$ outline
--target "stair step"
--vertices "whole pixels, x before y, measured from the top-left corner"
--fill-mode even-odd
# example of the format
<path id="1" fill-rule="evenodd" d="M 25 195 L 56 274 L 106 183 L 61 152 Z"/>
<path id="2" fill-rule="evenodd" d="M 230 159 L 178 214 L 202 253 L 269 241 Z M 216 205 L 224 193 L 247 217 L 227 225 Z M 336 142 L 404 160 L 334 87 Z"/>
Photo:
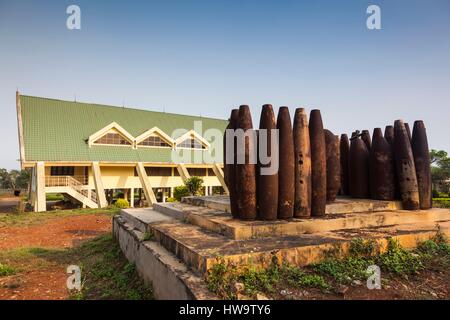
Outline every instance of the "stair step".
<path id="1" fill-rule="evenodd" d="M 368 212 L 389 211 L 402 210 L 402 205 L 400 201 L 387 201 L 367 199 L 356 199 L 347 197 L 339 196 L 335 202 L 326 205 L 326 214 L 340 214 L 355 213 Z M 216 210 L 230 213 L 230 205 L 228 196 L 191 196 L 182 198 L 182 203 L 197 206 L 201 206 Z"/>
<path id="2" fill-rule="evenodd" d="M 173 219 L 172 220 L 152 222 L 148 224 L 148 229 L 152 231 L 155 237 L 155 241 L 171 252 L 196 272 L 203 274 L 215 263 L 218 256 L 223 257 L 227 261 L 231 261 L 239 266 L 251 263 L 257 266 L 265 267 L 270 264 L 274 255 L 281 261 L 297 265 L 305 265 L 320 261 L 328 250 L 340 248 L 341 252 L 345 253 L 352 239 L 363 237 L 374 239 L 384 246 L 386 242 L 386 238 L 391 237 L 397 238 L 404 247 L 414 247 L 418 241 L 426 240 L 436 234 L 436 222 L 405 223 L 388 226 L 383 226 L 364 228 L 329 231 L 311 234 L 302 234 L 294 236 L 275 236 L 271 238 L 260 238 L 241 240 L 236 240 L 225 236 L 179 220 Z M 442 231 L 450 236 L 450 220 L 439 222 Z"/>
<path id="3" fill-rule="evenodd" d="M 293 219 L 290 221 L 279 220 L 270 222 L 264 221 L 243 221 L 232 219 L 229 213 L 208 208 L 184 203 L 158 203 L 153 206 L 154 210 L 167 214 L 175 218 L 236 240 L 241 240 L 255 238 L 282 236 L 288 236 L 326 232 L 336 230 L 354 229 L 386 226 L 399 224 L 416 223 L 425 223 L 429 222 L 434 223 L 450 220 L 450 211 L 443 209 L 437 209 L 414 211 L 399 210 L 395 211 L 378 211 L 362 213 L 333 214 L 327 215 L 323 218 L 305 219 Z"/>

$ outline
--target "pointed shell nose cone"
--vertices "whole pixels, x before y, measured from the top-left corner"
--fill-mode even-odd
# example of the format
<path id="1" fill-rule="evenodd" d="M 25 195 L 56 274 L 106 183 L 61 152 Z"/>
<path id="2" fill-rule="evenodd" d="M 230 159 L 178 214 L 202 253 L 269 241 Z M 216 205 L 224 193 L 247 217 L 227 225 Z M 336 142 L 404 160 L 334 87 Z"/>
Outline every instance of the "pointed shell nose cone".
<path id="1" fill-rule="evenodd" d="M 309 130 L 310 134 L 311 155 L 312 171 L 312 191 L 311 216 L 321 216 L 325 215 L 326 203 L 326 153 L 325 138 L 320 110 L 312 110 L 310 114 Z"/>
<path id="2" fill-rule="evenodd" d="M 294 217 L 301 218 L 310 217 L 311 213 L 311 154 L 310 143 L 309 128 L 307 116 L 305 109 L 301 108 L 297 108 L 295 113 L 293 130 L 294 144 L 295 181 L 295 192 L 294 213 Z"/>
<path id="3" fill-rule="evenodd" d="M 331 202 L 335 201 L 341 185 L 340 155 L 339 140 L 338 136 L 336 136 L 329 130 L 324 130 L 325 134 L 326 150 L 326 178 L 327 194 L 326 198 L 327 202 Z"/>
<path id="4" fill-rule="evenodd" d="M 293 218 L 295 194 L 295 180 L 294 173 L 295 169 L 294 162 L 294 151 L 293 134 L 291 120 L 288 107 L 280 107 L 277 120 L 277 128 L 279 131 L 279 171 L 278 175 L 279 179 L 278 214 L 278 219 L 288 219 Z"/>
<path id="5" fill-rule="evenodd" d="M 418 183 L 420 206 L 421 209 L 428 209 L 432 207 L 432 190 L 431 171 L 431 167 L 426 129 L 423 121 L 415 121 L 412 136 L 412 147 Z"/>
<path id="6" fill-rule="evenodd" d="M 415 210 L 419 209 L 419 193 L 416 172 L 412 150 L 406 127 L 402 120 L 396 120 L 394 126 L 394 137 L 395 135 L 394 147 L 396 175 L 398 180 L 403 207 L 406 210 Z"/>
<path id="7" fill-rule="evenodd" d="M 267 104 L 262 107 L 260 120 L 259 135 L 259 152 L 257 174 L 257 189 L 258 219 L 265 220 L 277 220 L 278 204 L 278 170 L 276 170 L 274 174 L 267 175 L 264 170 L 273 171 L 268 169 L 270 169 L 272 165 L 277 166 L 277 160 L 273 160 L 274 156 L 278 158 L 278 145 L 272 145 L 272 130 L 276 129 L 275 117 L 272 105 Z M 269 163 L 261 162 L 261 156 L 272 158 Z"/>

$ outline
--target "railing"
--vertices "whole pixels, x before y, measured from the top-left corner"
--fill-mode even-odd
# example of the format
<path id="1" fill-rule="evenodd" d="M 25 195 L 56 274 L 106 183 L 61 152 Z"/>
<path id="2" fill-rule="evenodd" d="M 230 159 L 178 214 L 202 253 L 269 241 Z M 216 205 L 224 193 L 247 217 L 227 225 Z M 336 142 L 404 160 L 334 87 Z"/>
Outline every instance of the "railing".
<path id="1" fill-rule="evenodd" d="M 66 181 L 67 183 L 67 178 L 71 178 L 77 181 L 82 185 L 88 185 L 88 177 L 86 176 L 46 176 L 46 186 L 50 187 L 59 186 L 67 186 Z"/>
<path id="2" fill-rule="evenodd" d="M 72 189 L 93 201 L 97 204 L 97 195 L 95 191 L 91 191 L 89 197 L 89 191 L 84 189 L 83 188 L 84 184 L 80 180 L 73 176 L 45 176 L 45 183 L 46 187 L 56 187 L 63 186 L 72 188 Z M 83 177 L 82 175 L 77 177 Z"/>

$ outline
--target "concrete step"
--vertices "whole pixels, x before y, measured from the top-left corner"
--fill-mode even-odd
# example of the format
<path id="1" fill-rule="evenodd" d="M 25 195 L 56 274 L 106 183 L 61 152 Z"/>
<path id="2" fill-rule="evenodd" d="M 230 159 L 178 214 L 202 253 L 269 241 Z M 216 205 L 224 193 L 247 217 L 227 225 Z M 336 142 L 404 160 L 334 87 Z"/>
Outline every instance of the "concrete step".
<path id="1" fill-rule="evenodd" d="M 153 222 L 148 224 L 148 230 L 154 234 L 154 241 L 176 256 L 189 267 L 200 275 L 206 273 L 209 268 L 218 261 L 215 259 L 219 256 L 240 266 L 250 263 L 264 268 L 270 264 L 274 256 L 281 261 L 296 265 L 305 265 L 320 261 L 328 250 L 333 249 L 345 254 L 352 239 L 357 238 L 373 239 L 380 243 L 381 248 L 386 245 L 386 238 L 393 237 L 398 239 L 401 244 L 407 248 L 415 247 L 417 242 L 426 240 L 435 235 L 437 230 L 435 221 L 415 223 L 404 223 L 387 226 L 368 227 L 353 229 L 349 228 L 331 231 L 324 231 L 312 234 L 303 234 L 292 236 L 274 236 L 270 238 L 258 238 L 242 240 L 236 240 L 225 236 L 219 233 L 210 231 L 193 224 L 183 222 L 177 219 Z M 450 236 L 450 219 L 439 223 L 442 231 Z"/>
<path id="2" fill-rule="evenodd" d="M 134 263 L 139 274 L 148 285 L 152 285 L 153 291 L 155 298 L 165 300 L 214 300 L 219 298 L 216 295 L 210 292 L 207 287 L 204 278 L 195 274 L 181 261 L 157 242 L 144 240 L 144 233 L 139 231 L 122 216 L 115 216 L 113 219 L 113 233 L 126 257 L 130 262 Z"/>
<path id="3" fill-rule="evenodd" d="M 347 197 L 339 196 L 334 203 L 327 204 L 326 209 L 326 214 L 344 214 L 351 213 L 370 212 L 389 211 L 402 210 L 402 205 L 400 201 L 387 201 L 367 199 L 355 199 Z M 216 210 L 230 213 L 230 205 L 228 196 L 192 196 L 182 198 L 182 203 L 183 203 L 195 206 L 201 206 Z"/>
<path id="4" fill-rule="evenodd" d="M 174 202 L 176 203 L 158 203 L 153 206 L 154 210 L 191 224 L 233 239 L 238 240 L 279 236 L 289 236 L 320 233 L 339 230 L 379 227 L 402 224 L 421 223 L 437 223 L 450 220 L 450 210 L 433 208 L 429 210 L 413 211 L 400 210 L 394 211 L 374 211 L 362 213 L 330 214 L 322 218 L 304 219 L 293 219 L 290 221 L 279 220 L 270 222 L 264 221 L 242 221 L 234 219 L 227 213 L 219 210 L 206 207 Z"/>

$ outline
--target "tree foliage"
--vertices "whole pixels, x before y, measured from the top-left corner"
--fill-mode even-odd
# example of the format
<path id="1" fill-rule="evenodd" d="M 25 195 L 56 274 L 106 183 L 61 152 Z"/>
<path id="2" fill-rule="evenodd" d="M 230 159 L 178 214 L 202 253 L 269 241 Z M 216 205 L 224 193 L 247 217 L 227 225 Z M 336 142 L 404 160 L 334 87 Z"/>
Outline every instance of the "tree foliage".
<path id="1" fill-rule="evenodd" d="M 447 152 L 442 150 L 434 150 L 434 149 L 430 151 L 430 157 L 432 165 L 431 170 L 432 182 L 435 187 L 438 186 L 442 188 L 447 189 L 444 182 L 450 179 L 450 158 Z M 445 191 L 447 190 L 442 190 Z"/>
<path id="2" fill-rule="evenodd" d="M 192 196 L 199 195 L 204 181 L 203 180 L 202 178 L 195 176 L 193 176 L 185 181 L 185 185 L 189 191 L 189 192 Z"/>
<path id="3" fill-rule="evenodd" d="M 0 168 L 0 188 L 5 189 L 22 189 L 27 188 L 30 178 L 30 174 L 28 170 L 11 170 L 9 171 L 3 168 Z"/>

